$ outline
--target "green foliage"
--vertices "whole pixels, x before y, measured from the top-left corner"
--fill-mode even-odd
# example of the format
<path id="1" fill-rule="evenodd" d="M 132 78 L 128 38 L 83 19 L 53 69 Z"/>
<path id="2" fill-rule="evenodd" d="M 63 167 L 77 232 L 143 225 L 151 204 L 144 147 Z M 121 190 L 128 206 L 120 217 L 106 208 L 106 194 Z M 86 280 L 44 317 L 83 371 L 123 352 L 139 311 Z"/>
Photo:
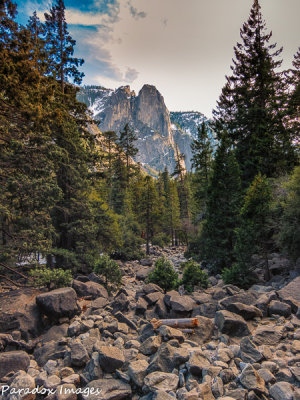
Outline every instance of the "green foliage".
<path id="1" fill-rule="evenodd" d="M 262 177 L 259 173 L 255 178 L 248 190 L 245 197 L 243 206 L 240 213 L 241 219 L 241 225 L 236 231 L 236 241 L 234 249 L 235 259 L 236 260 L 232 267 L 232 271 L 225 270 L 224 275 L 226 282 L 244 286 L 253 282 L 251 278 L 251 258 L 253 254 L 262 252 L 266 265 L 266 278 L 269 279 L 268 272 L 268 247 L 271 235 L 268 219 L 270 214 L 271 192 L 269 184 L 266 177 Z M 229 282 L 230 278 L 233 280 Z"/>
<path id="2" fill-rule="evenodd" d="M 280 231 L 278 237 L 278 242 L 280 246 L 281 246 L 295 262 L 299 256 L 300 258 L 300 168 L 299 166 L 295 168 L 293 173 L 289 181 L 286 186 L 287 194 L 286 199 L 283 204 L 283 213 L 280 224 Z"/>
<path id="3" fill-rule="evenodd" d="M 154 283 L 156 284 L 166 291 L 174 289 L 178 286 L 178 273 L 174 269 L 171 263 L 167 258 L 161 257 L 156 261 L 154 270 L 151 272 L 149 274 L 146 281 L 149 283 Z"/>
<path id="4" fill-rule="evenodd" d="M 211 270 L 215 273 L 219 273 L 222 269 L 231 264 L 233 260 L 234 232 L 239 224 L 239 213 L 241 202 L 241 194 L 239 169 L 233 153 L 229 147 L 227 138 L 224 136 L 216 153 L 216 157 L 213 166 L 213 171 L 208 190 L 208 194 L 206 220 L 204 222 L 199 245 L 200 251 L 205 261 L 207 261 Z"/>
<path id="5" fill-rule="evenodd" d="M 121 284 L 122 277 L 122 273 L 120 268 L 118 264 L 108 256 L 109 255 L 104 254 L 97 259 L 95 263 L 94 270 L 95 273 L 104 278 L 104 284 L 109 292 L 116 290 Z"/>
<path id="6" fill-rule="evenodd" d="M 180 283 L 182 286 L 183 284 L 186 291 L 192 292 L 194 288 L 194 286 L 199 286 L 205 289 L 206 288 L 208 287 L 208 276 L 201 268 L 200 264 L 196 263 L 194 260 L 190 260 L 182 264 L 184 268 L 183 271 L 183 277 Z"/>
<path id="7" fill-rule="evenodd" d="M 70 270 L 64 270 L 60 268 L 51 269 L 46 267 L 37 267 L 37 268 L 30 270 L 30 275 L 34 280 L 34 285 L 40 287 L 45 286 L 49 289 L 53 289 L 65 287 L 70 286 L 72 279 L 72 274 Z"/>
<path id="8" fill-rule="evenodd" d="M 151 243 L 152 241 L 152 245 L 155 245 L 160 247 L 163 248 L 169 244 L 170 242 L 170 237 L 166 234 L 163 232 L 157 234 L 152 238 Z"/>
<path id="9" fill-rule="evenodd" d="M 296 160 L 295 153 L 295 148 L 292 144 L 293 138 L 298 135 L 297 130 L 291 130 L 286 122 L 287 106 L 288 106 L 284 75 L 277 70 L 281 65 L 282 61 L 278 59 L 283 49 L 276 49 L 276 44 L 269 43 L 273 33 L 267 33 L 258 0 L 254 0 L 248 21 L 243 24 L 240 33 L 242 41 L 234 47 L 235 57 L 231 76 L 227 77 L 227 82 L 223 89 L 216 109 L 213 113 L 215 120 L 215 130 L 226 129 L 236 153 L 236 157 L 240 167 L 243 187 L 247 188 L 259 171 L 268 177 L 273 177 L 285 171 L 289 171 L 295 164 Z"/>
<path id="10" fill-rule="evenodd" d="M 121 217 L 120 225 L 121 231 L 121 245 L 116 246 L 114 250 L 111 254 L 112 258 L 119 259 L 126 261 L 133 260 L 138 260 L 144 257 L 145 254 L 141 248 L 142 243 L 143 245 L 143 240 L 141 237 L 141 228 L 134 218 L 132 214 L 130 214 L 124 217 Z"/>

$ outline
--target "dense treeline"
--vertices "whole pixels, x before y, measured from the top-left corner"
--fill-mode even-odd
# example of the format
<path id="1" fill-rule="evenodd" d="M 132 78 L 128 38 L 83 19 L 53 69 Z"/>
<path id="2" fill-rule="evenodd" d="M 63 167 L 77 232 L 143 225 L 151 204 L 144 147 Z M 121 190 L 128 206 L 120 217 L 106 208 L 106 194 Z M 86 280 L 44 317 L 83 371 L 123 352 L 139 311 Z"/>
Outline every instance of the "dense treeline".
<path id="1" fill-rule="evenodd" d="M 121 132 L 98 132 L 85 105 L 77 101 L 76 97 L 83 75 L 78 69 L 84 61 L 73 57 L 75 43 L 68 31 L 63 0 L 58 0 L 45 16 L 43 24 L 34 12 L 26 27 L 16 23 L 16 6 L 9 0 L 0 3 L 0 214 L 0 264 L 1 268 L 13 267 L 23 261 L 35 263 L 41 257 L 46 257 L 48 267 L 87 271 L 104 263 L 100 253 L 107 253 L 112 257 L 126 260 L 143 258 L 142 243 L 149 254 L 151 244 L 164 245 L 183 243 L 188 244 L 188 255 L 205 262 L 212 273 L 222 273 L 226 281 L 246 285 L 250 283 L 253 253 L 259 253 L 266 262 L 266 278 L 268 274 L 267 262 L 269 253 L 276 250 L 285 251 L 294 261 L 299 257 L 300 239 L 299 227 L 300 189 L 298 160 L 299 128 L 299 51 L 295 54 L 294 69 L 278 73 L 280 49 L 269 43 L 272 34 L 266 34 L 258 2 L 254 0 L 249 19 L 241 29 L 241 42 L 235 48 L 234 65 L 220 96 L 211 127 L 216 135 L 218 146 L 214 150 L 205 123 L 198 130 L 198 136 L 192 145 L 193 159 L 193 172 L 185 173 L 184 158 L 177 149 L 175 170 L 170 174 L 166 169 L 154 180 L 133 160 L 137 153 L 134 130 L 128 123 Z"/>

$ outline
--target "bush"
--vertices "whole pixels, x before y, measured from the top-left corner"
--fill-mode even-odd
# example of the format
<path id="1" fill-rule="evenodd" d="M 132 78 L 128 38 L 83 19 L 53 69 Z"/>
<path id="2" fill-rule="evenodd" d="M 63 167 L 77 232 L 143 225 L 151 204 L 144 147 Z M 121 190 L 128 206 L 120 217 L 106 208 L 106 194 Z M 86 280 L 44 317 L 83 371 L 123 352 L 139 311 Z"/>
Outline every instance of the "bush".
<path id="1" fill-rule="evenodd" d="M 174 269 L 170 261 L 163 256 L 156 261 L 154 271 L 150 272 L 147 278 L 147 283 L 154 283 L 158 285 L 166 291 L 172 290 L 178 286 L 178 273 Z"/>
<path id="2" fill-rule="evenodd" d="M 203 288 L 207 288 L 208 286 L 208 275 L 201 269 L 200 264 L 197 263 L 193 260 L 191 260 L 184 263 L 183 262 L 184 267 L 183 272 L 183 277 L 180 283 L 182 286 L 183 284 L 186 291 L 192 292 L 194 288 L 194 286 L 199 286 Z"/>
<path id="3" fill-rule="evenodd" d="M 153 237 L 151 241 L 153 246 L 154 245 L 161 247 L 162 248 L 163 248 L 169 244 L 170 244 L 170 236 L 162 232 Z"/>
<path id="4" fill-rule="evenodd" d="M 96 261 L 94 268 L 94 272 L 104 278 L 104 284 L 108 291 L 110 292 L 117 289 L 121 285 L 122 275 L 119 265 L 107 255 L 101 255 Z"/>
<path id="5" fill-rule="evenodd" d="M 45 286 L 49 289 L 55 289 L 63 287 L 70 286 L 72 279 L 72 274 L 70 270 L 64 270 L 60 268 L 50 269 L 46 267 L 38 267 L 30 271 L 30 276 L 32 276 L 34 280 L 34 285 L 39 287 L 41 286 Z"/>
<path id="6" fill-rule="evenodd" d="M 138 260 L 146 256 L 141 247 L 144 242 L 141 236 L 141 228 L 137 222 L 130 215 L 122 219 L 120 224 L 122 235 L 122 245 L 116 247 L 114 251 L 111 255 L 114 259 L 120 259 L 124 261 L 134 260 Z"/>
<path id="7" fill-rule="evenodd" d="M 245 275 L 245 271 L 236 263 L 234 263 L 232 267 L 223 269 L 222 274 L 222 278 L 225 284 L 233 284 L 239 287 L 247 289 L 254 284 L 257 280 L 255 276 L 252 272 L 248 270 L 248 271 Z"/>

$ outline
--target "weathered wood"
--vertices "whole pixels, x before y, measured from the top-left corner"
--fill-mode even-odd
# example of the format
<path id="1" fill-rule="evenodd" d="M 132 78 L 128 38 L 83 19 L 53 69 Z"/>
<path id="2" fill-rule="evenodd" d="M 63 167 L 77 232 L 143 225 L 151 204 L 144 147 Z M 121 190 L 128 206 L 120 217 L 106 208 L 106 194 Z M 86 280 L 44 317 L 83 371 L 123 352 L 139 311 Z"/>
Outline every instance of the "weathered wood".
<path id="1" fill-rule="evenodd" d="M 182 329 L 187 328 L 194 328 L 199 326 L 199 322 L 197 318 L 193 318 L 173 319 L 166 319 L 158 320 L 154 318 L 151 321 L 152 324 L 154 329 L 158 329 L 161 325 L 171 326 L 170 327 Z"/>

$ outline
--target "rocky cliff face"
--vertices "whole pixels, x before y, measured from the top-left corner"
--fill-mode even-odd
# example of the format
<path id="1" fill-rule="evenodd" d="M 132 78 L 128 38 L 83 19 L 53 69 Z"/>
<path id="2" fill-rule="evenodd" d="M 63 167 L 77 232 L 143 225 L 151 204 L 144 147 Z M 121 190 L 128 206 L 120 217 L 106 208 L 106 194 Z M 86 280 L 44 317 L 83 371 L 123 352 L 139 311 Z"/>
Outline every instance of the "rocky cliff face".
<path id="1" fill-rule="evenodd" d="M 138 139 L 136 144 L 139 150 L 136 161 L 146 164 L 158 171 L 163 170 L 166 166 L 171 173 L 174 169 L 175 163 L 176 146 L 178 146 L 180 153 L 185 155 L 185 165 L 187 170 L 191 169 L 191 152 L 190 145 L 197 132 L 197 128 L 203 120 L 206 121 L 204 115 L 198 112 L 176 112 L 170 113 L 165 104 L 163 96 L 160 93 L 154 86 L 147 84 L 143 86 L 138 95 L 127 86 L 121 87 L 114 91 L 100 87 L 86 87 L 82 89 L 78 96 L 79 100 L 85 103 L 93 113 L 95 119 L 100 121 L 99 128 L 103 131 L 112 130 L 118 133 L 122 130 L 127 122 L 131 124 Z"/>

